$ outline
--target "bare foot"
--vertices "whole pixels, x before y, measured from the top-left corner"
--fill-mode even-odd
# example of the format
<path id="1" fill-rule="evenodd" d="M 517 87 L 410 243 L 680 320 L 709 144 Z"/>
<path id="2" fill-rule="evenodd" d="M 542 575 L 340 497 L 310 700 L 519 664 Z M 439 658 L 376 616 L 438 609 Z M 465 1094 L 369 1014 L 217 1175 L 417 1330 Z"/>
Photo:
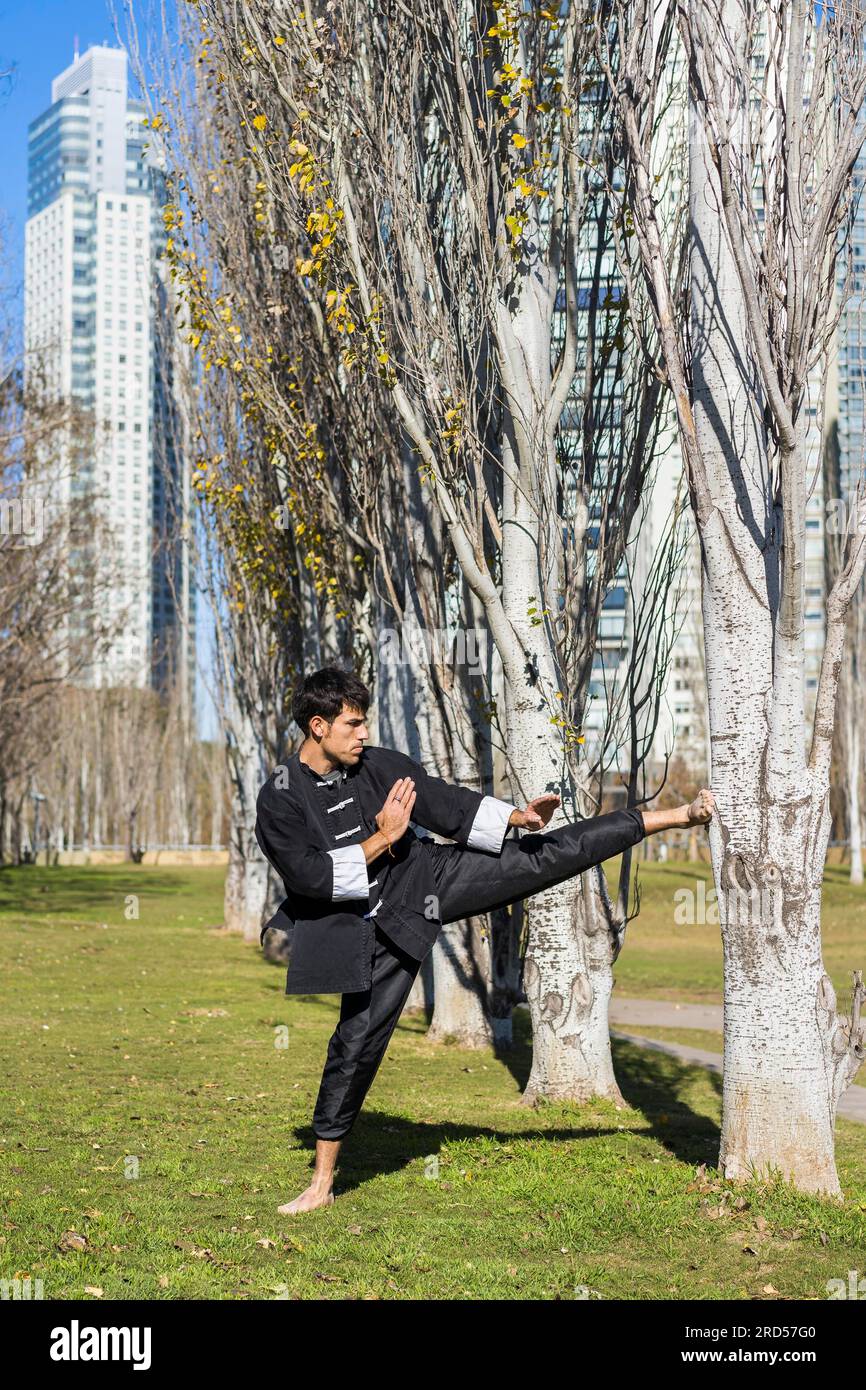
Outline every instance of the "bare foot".
<path id="1" fill-rule="evenodd" d="M 713 793 L 707 789 L 701 789 L 697 796 L 687 808 L 688 825 L 705 824 L 709 822 L 716 807 Z"/>
<path id="2" fill-rule="evenodd" d="M 319 1207 L 332 1205 L 334 1201 L 333 1191 L 330 1187 L 326 1189 L 311 1184 L 307 1189 L 291 1202 L 278 1207 L 278 1214 L 282 1215 L 297 1214 L 313 1210 Z"/>

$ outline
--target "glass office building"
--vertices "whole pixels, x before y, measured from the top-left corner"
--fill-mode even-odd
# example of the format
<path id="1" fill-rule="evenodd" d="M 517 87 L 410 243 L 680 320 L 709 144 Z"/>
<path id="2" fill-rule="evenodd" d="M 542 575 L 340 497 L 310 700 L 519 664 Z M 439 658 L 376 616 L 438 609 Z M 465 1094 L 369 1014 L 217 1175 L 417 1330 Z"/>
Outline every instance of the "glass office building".
<path id="1" fill-rule="evenodd" d="M 87 680 L 96 685 L 164 686 L 176 671 L 194 692 L 194 611 L 186 546 L 181 536 L 188 503 L 187 482 L 166 393 L 171 391 L 173 343 L 160 326 L 170 322 L 168 282 L 162 262 L 164 182 L 151 132 L 144 125 L 145 105 L 129 97 L 125 50 L 99 46 L 90 48 L 52 82 L 51 105 L 30 124 L 25 270 L 25 343 L 31 364 L 37 360 L 53 395 L 73 400 L 93 417 L 93 445 L 66 472 L 69 498 L 88 493 L 97 497 L 111 537 L 98 601 L 120 631 L 107 653 L 93 657 Z"/>

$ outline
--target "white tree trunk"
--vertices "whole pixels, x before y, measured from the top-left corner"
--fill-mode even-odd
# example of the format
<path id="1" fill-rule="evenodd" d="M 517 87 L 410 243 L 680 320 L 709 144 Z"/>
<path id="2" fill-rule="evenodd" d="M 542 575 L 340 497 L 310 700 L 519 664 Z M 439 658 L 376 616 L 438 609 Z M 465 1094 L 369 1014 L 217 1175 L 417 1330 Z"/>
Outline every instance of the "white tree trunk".
<path id="1" fill-rule="evenodd" d="M 703 614 L 712 762 L 711 784 L 720 810 L 710 836 L 724 951 L 724 1058 L 721 1168 L 727 1178 L 744 1179 L 776 1170 L 803 1190 L 839 1193 L 833 1147 L 834 1112 L 849 1068 L 830 986 L 821 958 L 820 891 L 829 824 L 826 780 L 807 766 L 803 698 L 802 626 L 786 624 L 777 589 L 784 561 L 780 508 L 775 510 L 758 373 L 750 354 L 744 297 L 726 234 L 717 177 L 704 136 L 701 112 L 692 108 L 690 127 L 690 207 L 693 231 L 691 331 L 695 429 L 706 468 L 712 507 L 700 520 L 703 546 Z M 742 8 L 733 0 L 724 5 L 724 32 L 735 47 L 742 38 Z M 804 466 L 798 450 L 780 460 L 791 487 L 798 488 Z M 747 73 L 748 59 L 741 45 L 735 62 Z M 701 0 L 692 0 L 693 15 L 700 22 Z M 802 572 L 787 581 L 802 585 Z"/>
<path id="2" fill-rule="evenodd" d="M 264 770 L 264 751 L 250 722 L 238 712 L 233 724 L 237 742 L 231 751 L 233 788 L 230 831 L 230 862 L 225 891 L 225 925 L 228 930 L 241 933 L 245 940 L 258 942 L 268 895 L 268 864 L 262 855 L 255 837 L 256 799 L 266 777 Z"/>
<path id="3" fill-rule="evenodd" d="M 524 983 L 533 1029 L 533 1062 L 523 1101 L 531 1106 L 541 1097 L 585 1101 L 597 1096 L 622 1101 L 613 1072 L 608 1023 L 608 1003 L 613 984 L 611 944 L 606 930 L 585 935 L 584 922 L 592 922 L 581 878 L 575 878 L 530 897 L 526 903 L 528 930 Z M 551 727 L 549 710 L 540 693 L 539 680 L 552 695 L 560 687 L 544 630 L 532 624 L 528 609 L 544 606 L 538 555 L 540 536 L 539 521 L 532 509 L 525 478 L 519 477 L 513 455 L 505 460 L 503 511 L 503 605 L 523 648 L 534 655 L 534 669 L 528 670 L 522 684 L 510 680 L 506 687 L 508 755 L 518 805 L 547 790 L 558 793 L 566 806 L 563 757 Z M 549 826 L 574 818 L 559 811 Z M 530 335 L 523 333 L 520 342 L 528 344 Z"/>
<path id="4" fill-rule="evenodd" d="M 434 1013 L 427 1037 L 435 1043 L 451 1037 L 467 1048 L 490 1048 L 493 1044 L 493 1030 L 485 1004 L 489 991 L 490 969 L 490 942 L 485 930 L 486 917 L 474 917 L 443 926 L 432 951 Z"/>
<path id="5" fill-rule="evenodd" d="M 861 885 L 864 879 L 862 849 L 860 795 L 861 741 L 859 711 L 855 704 L 856 693 L 851 688 L 846 694 L 845 706 L 848 713 L 849 728 L 847 777 L 848 783 L 848 802 L 849 834 L 851 858 L 850 879 L 852 884 Z"/>
<path id="6" fill-rule="evenodd" d="M 411 725 L 413 735 L 404 746 L 415 747 L 421 764 L 445 779 L 463 785 L 477 785 L 479 772 L 474 731 L 465 702 L 465 640 L 459 643 L 452 663 L 444 634 L 449 618 L 461 625 L 458 631 L 463 640 L 473 623 L 472 611 L 447 612 L 447 595 L 443 595 L 443 526 L 439 514 L 427 515 L 418 479 L 414 455 L 407 455 L 404 471 L 408 509 L 405 521 L 407 543 L 401 645 L 410 662 L 399 670 L 404 678 L 403 701 L 398 714 L 392 711 L 391 726 Z M 491 1047 L 493 1035 L 488 1009 L 491 982 L 489 941 L 486 936 L 487 918 L 472 918 L 443 927 L 434 945 L 428 981 L 432 980 L 433 1014 L 427 1036 L 433 1042 L 455 1036 L 465 1048 Z M 415 999 L 424 998 L 420 976 L 415 988 Z M 407 1000 L 407 1008 L 419 1006 Z"/>

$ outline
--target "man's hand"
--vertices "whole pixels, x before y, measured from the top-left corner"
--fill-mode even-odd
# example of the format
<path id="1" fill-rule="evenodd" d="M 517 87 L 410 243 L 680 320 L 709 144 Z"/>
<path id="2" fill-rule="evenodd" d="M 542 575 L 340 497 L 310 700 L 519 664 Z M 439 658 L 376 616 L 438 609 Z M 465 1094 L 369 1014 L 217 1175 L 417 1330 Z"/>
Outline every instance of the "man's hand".
<path id="1" fill-rule="evenodd" d="M 687 806 L 688 826 L 708 823 L 712 818 L 713 812 L 716 808 L 714 794 L 708 789 L 704 788 L 700 790 L 696 798 Z"/>
<path id="2" fill-rule="evenodd" d="M 391 845 L 400 840 L 407 830 L 417 795 L 413 778 L 401 778 L 394 784 L 382 809 L 375 817 L 376 825 Z"/>
<path id="3" fill-rule="evenodd" d="M 530 801 L 524 811 L 515 810 L 509 819 L 509 825 L 530 830 L 538 830 L 548 823 L 560 802 L 559 795 L 548 793 L 535 798 Z"/>

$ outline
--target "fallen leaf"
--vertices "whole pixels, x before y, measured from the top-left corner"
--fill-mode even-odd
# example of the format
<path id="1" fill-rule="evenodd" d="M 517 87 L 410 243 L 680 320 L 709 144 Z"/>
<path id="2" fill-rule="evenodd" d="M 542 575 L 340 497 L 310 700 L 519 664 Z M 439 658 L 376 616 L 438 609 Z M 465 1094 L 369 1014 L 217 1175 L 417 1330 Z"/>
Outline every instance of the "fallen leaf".
<path id="1" fill-rule="evenodd" d="M 70 1230 L 63 1233 L 59 1242 L 59 1249 L 62 1251 L 69 1251 L 73 1250 L 82 1251 L 87 1249 L 87 1242 L 86 1238 L 73 1230 Z"/>

